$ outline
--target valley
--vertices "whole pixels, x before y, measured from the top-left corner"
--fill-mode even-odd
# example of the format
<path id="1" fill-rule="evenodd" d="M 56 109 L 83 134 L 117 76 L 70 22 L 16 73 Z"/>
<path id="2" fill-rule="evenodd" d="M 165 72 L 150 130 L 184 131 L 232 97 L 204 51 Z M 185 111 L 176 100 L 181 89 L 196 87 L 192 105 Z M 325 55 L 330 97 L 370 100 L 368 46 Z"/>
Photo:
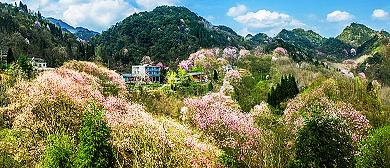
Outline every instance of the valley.
<path id="1" fill-rule="evenodd" d="M 40 12 L 32 12 L 21 1 L 19 5 L 0 3 L 0 48 L 3 54 L 0 67 L 0 167 L 389 167 L 390 121 L 390 34 L 384 30 L 377 31 L 359 23 L 350 23 L 338 36 L 326 38 L 313 31 L 300 28 L 284 29 L 273 37 L 260 33 L 243 37 L 227 26 L 211 24 L 208 20 L 185 7 L 169 6 L 159 6 L 150 11 L 136 12 L 100 33 L 83 28 L 75 28 L 58 19 L 43 17 Z"/>

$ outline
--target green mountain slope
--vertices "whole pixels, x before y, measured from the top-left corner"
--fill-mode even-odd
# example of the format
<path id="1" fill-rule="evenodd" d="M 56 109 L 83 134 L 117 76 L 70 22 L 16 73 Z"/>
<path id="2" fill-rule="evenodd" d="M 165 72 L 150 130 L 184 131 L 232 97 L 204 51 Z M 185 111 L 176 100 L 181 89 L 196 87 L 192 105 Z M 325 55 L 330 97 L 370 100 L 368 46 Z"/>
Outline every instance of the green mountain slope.
<path id="1" fill-rule="evenodd" d="M 239 36 L 231 29 L 225 26 L 212 26 L 211 23 L 184 7 L 160 6 L 149 12 L 144 12 L 133 14 L 105 31 L 100 35 L 91 38 L 90 42 L 103 48 L 110 56 L 115 55 L 115 62 L 119 61 L 126 64 L 139 64 L 143 56 L 150 56 L 154 62 L 160 61 L 164 63 L 174 63 L 177 59 L 182 60 L 188 58 L 189 54 L 194 52 L 201 48 L 222 47 L 230 45 L 236 46 L 244 39 Z"/>
<path id="2" fill-rule="evenodd" d="M 336 37 L 338 39 L 355 47 L 358 47 L 365 43 L 365 42 L 369 40 L 377 34 L 377 31 L 374 30 L 362 24 L 354 23 L 352 23 L 352 24 L 344 28 L 344 29 L 341 34 Z"/>
<path id="3" fill-rule="evenodd" d="M 300 28 L 298 28 L 290 31 L 285 29 L 284 29 L 275 37 L 278 38 L 279 38 L 285 41 L 293 44 L 294 46 L 299 47 L 305 50 L 312 50 L 322 45 L 325 39 L 325 38 L 316 33 L 311 30 L 306 31 Z"/>
<path id="4" fill-rule="evenodd" d="M 12 4 L 0 3 L 0 49 L 3 50 L 3 54 L 11 48 L 14 58 L 13 60 L 18 60 L 19 55 L 23 55 L 32 58 L 32 57 L 45 59 L 50 67 L 55 67 L 61 65 L 64 61 L 77 58 L 75 53 L 77 44 L 79 44 L 76 36 L 67 33 L 63 33 L 60 28 L 46 20 L 43 19 L 40 13 L 32 13 L 28 11 L 27 5 L 20 2 L 19 6 L 15 6 Z"/>

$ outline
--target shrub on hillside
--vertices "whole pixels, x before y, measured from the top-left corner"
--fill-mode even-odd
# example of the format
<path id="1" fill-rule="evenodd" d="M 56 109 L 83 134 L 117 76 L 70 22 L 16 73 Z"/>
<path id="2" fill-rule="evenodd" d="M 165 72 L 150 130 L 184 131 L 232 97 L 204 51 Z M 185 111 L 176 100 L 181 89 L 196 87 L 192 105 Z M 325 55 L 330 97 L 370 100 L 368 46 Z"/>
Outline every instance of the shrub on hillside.
<path id="1" fill-rule="evenodd" d="M 359 167 L 390 167 L 390 126 L 384 126 L 386 127 L 379 128 L 373 131 L 371 136 L 367 139 L 362 142 L 362 146 L 360 148 L 360 155 L 358 159 L 359 161 Z"/>
<path id="2" fill-rule="evenodd" d="M 88 100 L 95 100 L 106 108 L 103 118 L 105 118 L 111 131 L 111 146 L 116 154 L 116 161 L 113 166 L 124 167 L 212 167 L 218 166 L 217 158 L 220 154 L 220 150 L 212 144 L 211 138 L 198 131 L 194 131 L 189 127 L 180 124 L 166 117 L 156 117 L 146 112 L 143 106 L 133 103 L 121 92 L 117 95 L 102 95 L 101 77 L 92 75 L 83 71 L 84 67 L 77 62 L 74 63 L 70 68 L 74 66 L 81 70 L 73 70 L 62 67 L 52 71 L 44 72 L 33 81 L 22 81 L 17 83 L 15 87 L 8 92 L 10 96 L 10 104 L 5 108 L 1 108 L 0 112 L 9 118 L 12 125 L 12 143 L 7 141 L 7 146 L 0 143 L 1 147 L 6 146 L 9 156 L 24 166 L 38 166 L 43 159 L 41 158 L 47 145 L 46 136 L 61 132 L 74 139 L 76 144 L 80 143 L 77 134 L 81 126 L 82 113 Z M 124 85 L 124 81 L 119 81 L 117 86 Z M 169 110 L 162 108 L 162 112 Z M 175 109 L 180 107 L 171 107 Z"/>
<path id="3" fill-rule="evenodd" d="M 347 129 L 343 130 L 349 135 L 350 135 L 353 141 L 353 145 L 358 145 L 358 141 L 359 142 L 367 137 L 368 130 L 371 128 L 369 121 L 361 112 L 355 110 L 350 104 L 342 102 L 336 102 L 330 99 L 325 92 L 331 92 L 329 91 L 337 92 L 337 86 L 333 80 L 328 80 L 320 86 L 316 88 L 298 96 L 290 101 L 287 105 L 287 107 L 284 113 L 284 118 L 285 124 L 291 125 L 292 130 L 290 130 L 293 135 L 297 134 L 298 130 L 305 125 L 304 120 L 305 117 L 311 117 L 312 115 L 321 116 L 325 118 L 333 118 L 341 120 L 341 125 Z"/>
<path id="4" fill-rule="evenodd" d="M 305 124 L 298 132 L 298 136 L 297 141 L 295 145 L 296 157 L 296 161 L 295 166 L 298 167 L 355 167 L 355 161 L 353 151 L 354 151 L 351 138 L 347 133 L 343 131 L 343 126 L 340 120 L 333 118 L 326 118 L 314 116 L 315 117 L 307 118 L 305 120 Z"/>
<path id="5" fill-rule="evenodd" d="M 219 149 L 210 143 L 210 139 L 202 133 L 193 131 L 188 127 L 173 121 L 165 117 L 161 117 L 155 118 L 144 110 L 142 106 L 137 104 L 132 104 L 122 98 L 108 97 L 104 104 L 107 109 L 106 118 L 112 130 L 112 139 L 113 147 L 117 156 L 117 162 L 120 166 L 129 167 L 213 167 L 218 165 L 216 158 L 220 155 Z"/>
<path id="6" fill-rule="evenodd" d="M 53 167 L 70 168 L 75 167 L 73 163 L 75 158 L 75 143 L 73 139 L 69 136 L 63 133 L 55 133 L 57 134 L 49 135 L 46 140 L 47 141 L 46 148 L 43 158 L 42 165 L 44 167 Z"/>
<path id="7" fill-rule="evenodd" d="M 84 111 L 83 114 L 81 127 L 78 133 L 78 136 L 80 141 L 78 146 L 76 159 L 75 162 L 76 166 L 81 168 L 88 167 L 95 167 L 99 168 L 114 167 L 115 160 L 113 151 L 109 143 L 110 135 L 110 129 L 107 124 L 105 119 L 103 119 L 103 114 L 104 110 L 101 104 L 97 104 L 96 100 L 88 103 L 88 105 Z"/>
<path id="8" fill-rule="evenodd" d="M 208 135 L 213 137 L 217 142 L 217 146 L 224 150 L 224 154 L 221 159 L 229 166 L 245 167 L 252 166 L 264 166 L 270 164 L 270 158 L 272 154 L 269 147 L 272 146 L 272 141 L 268 139 L 270 137 L 268 132 L 261 130 L 254 126 L 253 121 L 253 117 L 249 114 L 245 114 L 240 112 L 238 104 L 229 97 L 221 93 L 212 93 L 200 98 L 195 98 L 185 99 L 184 104 L 189 109 L 183 112 L 183 117 L 187 123 L 193 125 Z"/>
<path id="9" fill-rule="evenodd" d="M 19 133 L 6 128 L 0 130 L 0 167 L 15 168 L 21 167 L 21 165 L 15 158 L 14 153 L 19 150 L 17 144 L 17 138 L 19 135 Z"/>
<path id="10" fill-rule="evenodd" d="M 33 81 L 20 81 L 16 83 L 14 88 L 8 90 L 10 104 L 6 108 L 0 109 L 2 113 L 12 125 L 13 130 L 21 133 L 17 138 L 16 144 L 20 147 L 14 154 L 19 162 L 27 162 L 31 165 L 35 165 L 40 161 L 44 151 L 47 136 L 56 133 L 63 132 L 73 138 L 77 138 L 77 133 L 81 123 L 80 119 L 82 115 L 83 105 L 85 105 L 86 100 L 97 99 L 104 102 L 105 97 L 101 94 L 102 90 L 100 87 L 100 79 L 81 71 L 72 70 L 62 67 L 55 70 L 44 72 Z M 82 67 L 75 62 L 75 65 Z"/>

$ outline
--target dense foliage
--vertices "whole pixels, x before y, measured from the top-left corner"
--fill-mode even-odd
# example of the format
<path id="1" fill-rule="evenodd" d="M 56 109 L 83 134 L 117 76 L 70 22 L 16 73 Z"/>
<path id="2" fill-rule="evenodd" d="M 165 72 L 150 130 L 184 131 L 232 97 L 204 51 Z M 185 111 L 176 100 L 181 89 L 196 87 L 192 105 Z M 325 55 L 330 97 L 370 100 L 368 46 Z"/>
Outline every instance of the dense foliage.
<path id="1" fill-rule="evenodd" d="M 360 148 L 362 157 L 360 159 L 359 166 L 364 167 L 389 167 L 390 165 L 390 126 L 386 126 L 373 131 L 371 137 L 363 141 L 362 140 L 362 145 Z"/>
<path id="2" fill-rule="evenodd" d="M 305 126 L 298 131 L 298 136 L 295 148 L 296 148 L 296 159 L 297 161 L 296 166 L 299 167 L 354 167 L 355 162 L 351 137 L 346 133 L 342 131 L 341 121 L 336 119 L 330 118 L 313 117 L 305 120 Z"/>
<path id="3" fill-rule="evenodd" d="M 326 38 L 323 37 L 316 33 L 311 30 L 305 31 L 303 29 L 299 28 L 298 29 L 294 29 L 290 31 L 284 29 L 280 32 L 278 34 L 276 37 L 276 38 L 280 38 L 286 41 L 288 41 L 296 46 L 306 50 L 311 50 L 320 46 L 321 46 Z"/>
<path id="4" fill-rule="evenodd" d="M 371 39 L 377 32 L 374 30 L 365 26 L 366 25 L 355 23 L 353 23 L 346 27 L 345 27 L 341 34 L 339 34 L 336 38 L 342 41 L 355 47 L 358 47 L 365 43 L 367 41 Z"/>
<path id="5" fill-rule="evenodd" d="M 275 39 L 261 33 L 254 36 L 249 35 L 244 39 L 227 26 L 213 26 L 203 18 L 183 7 L 159 7 L 152 11 L 137 13 L 118 23 L 100 36 L 93 37 L 91 43 L 74 42 L 74 37 L 42 19 L 39 13 L 29 13 L 26 5 L 20 2 L 18 6 L 2 4 L 0 12 L 1 29 L 0 36 L 6 38 L 2 43 L 10 56 L 7 65 L 1 66 L 0 75 L 0 167 L 194 167 L 388 167 L 389 153 L 390 89 L 389 85 L 390 43 L 385 31 L 373 32 L 374 36 L 362 35 L 355 37 L 346 36 L 366 29 L 363 25 L 351 24 L 339 38 L 324 38 L 313 32 L 301 29 L 283 30 Z M 129 71 L 128 64 L 148 63 L 160 67 L 167 82 L 153 84 L 138 82 L 126 85 L 119 72 Z M 28 59 L 42 52 L 52 66 L 62 65 L 56 69 L 32 74 Z M 353 60 L 352 57 L 368 54 L 363 61 Z M 107 62 L 118 71 L 108 70 L 103 62 Z M 339 67 L 335 61 L 344 62 Z M 94 63 L 80 60 L 92 60 Z"/>
<path id="6" fill-rule="evenodd" d="M 268 94 L 267 103 L 268 103 L 274 107 L 280 108 L 280 103 L 288 99 L 294 98 L 299 92 L 299 90 L 294 76 L 290 75 L 285 77 L 283 76 L 280 83 L 277 84 L 275 88 L 273 86 Z"/>
<path id="7" fill-rule="evenodd" d="M 94 52 L 85 56 L 85 50 L 88 51 L 87 46 L 91 46 L 78 41 L 76 36 L 68 33 L 64 33 L 61 28 L 50 22 L 42 17 L 39 11 L 34 13 L 30 12 L 25 4 L 19 2 L 19 6 L 15 6 L 12 4 L 0 3 L 0 40 L 0 50 L 3 50 L 3 54 L 8 52 L 9 57 L 7 57 L 8 64 L 9 64 L 18 59 L 21 54 L 29 58 L 40 58 L 44 59 L 49 67 L 58 67 L 64 62 L 71 59 L 84 60 L 93 60 Z M 82 47 L 84 51 L 80 51 Z"/>
<path id="8" fill-rule="evenodd" d="M 94 45 L 101 45 L 108 55 L 115 55 L 115 62 L 120 61 L 125 64 L 139 64 L 143 56 L 148 55 L 154 60 L 160 61 L 165 64 L 169 65 L 173 64 L 176 60 L 183 60 L 185 57 L 201 48 L 216 47 L 222 47 L 230 45 L 236 46 L 243 38 L 239 36 L 231 29 L 224 26 L 219 26 L 213 27 L 211 23 L 184 7 L 160 6 L 149 12 L 141 12 L 132 15 L 105 31 L 99 36 L 89 39 Z M 109 59 L 103 57 L 103 61 Z"/>
<path id="9" fill-rule="evenodd" d="M 78 135 L 80 141 L 77 150 L 77 154 L 75 162 L 76 166 L 81 168 L 88 167 L 97 167 L 99 168 L 114 167 L 115 160 L 113 151 L 109 142 L 111 132 L 106 121 L 104 120 L 103 115 L 104 110 L 101 104 L 97 106 L 96 101 L 91 101 L 93 102 L 88 103 L 88 107 L 84 107 L 87 109 L 83 112 L 82 123 Z"/>

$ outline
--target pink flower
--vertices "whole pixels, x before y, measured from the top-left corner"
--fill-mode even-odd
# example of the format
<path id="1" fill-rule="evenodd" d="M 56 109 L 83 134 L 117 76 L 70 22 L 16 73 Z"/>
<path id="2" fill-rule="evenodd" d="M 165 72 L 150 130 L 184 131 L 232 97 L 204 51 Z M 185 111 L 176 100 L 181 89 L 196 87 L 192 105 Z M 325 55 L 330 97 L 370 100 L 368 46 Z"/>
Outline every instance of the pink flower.
<path id="1" fill-rule="evenodd" d="M 274 54 L 276 55 L 287 56 L 288 54 L 287 50 L 281 47 L 278 47 L 274 49 Z"/>

